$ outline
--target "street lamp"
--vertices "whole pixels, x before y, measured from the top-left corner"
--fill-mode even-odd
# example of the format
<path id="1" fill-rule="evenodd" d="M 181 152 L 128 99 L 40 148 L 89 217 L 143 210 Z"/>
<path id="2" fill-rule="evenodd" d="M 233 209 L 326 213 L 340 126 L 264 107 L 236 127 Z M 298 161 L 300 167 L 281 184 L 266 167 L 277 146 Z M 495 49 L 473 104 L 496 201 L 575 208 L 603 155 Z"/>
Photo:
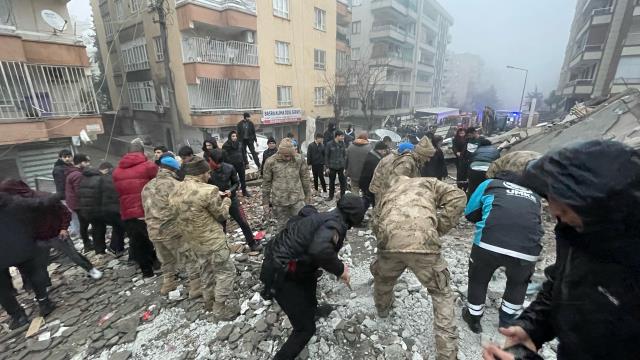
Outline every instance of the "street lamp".
<path id="1" fill-rule="evenodd" d="M 519 112 L 522 112 L 522 108 L 524 100 L 524 97 L 526 89 L 528 74 L 528 69 L 521 68 L 508 65 L 506 67 L 509 69 L 524 71 L 525 73 L 524 85 L 523 87 L 520 105 Z"/>

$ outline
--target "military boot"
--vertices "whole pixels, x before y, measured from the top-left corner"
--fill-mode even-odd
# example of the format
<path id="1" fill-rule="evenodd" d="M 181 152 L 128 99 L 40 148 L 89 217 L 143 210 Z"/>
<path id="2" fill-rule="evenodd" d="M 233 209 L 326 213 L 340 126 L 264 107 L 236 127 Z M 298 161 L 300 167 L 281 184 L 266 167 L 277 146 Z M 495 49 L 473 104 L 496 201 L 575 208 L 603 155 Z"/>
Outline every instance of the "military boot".
<path id="1" fill-rule="evenodd" d="M 177 288 L 177 283 L 174 274 L 164 274 L 163 277 L 163 281 L 162 285 L 160 289 L 160 294 L 164 296 L 165 296 Z"/>
<path id="2" fill-rule="evenodd" d="M 236 318 L 240 313 L 240 307 L 236 300 L 230 300 L 226 302 L 219 302 L 217 301 L 213 303 L 212 308 L 212 312 L 214 317 L 219 321 L 230 321 Z"/>
<path id="3" fill-rule="evenodd" d="M 189 299 L 194 299 L 198 298 L 202 296 L 202 292 L 200 278 L 196 278 L 189 281 Z"/>

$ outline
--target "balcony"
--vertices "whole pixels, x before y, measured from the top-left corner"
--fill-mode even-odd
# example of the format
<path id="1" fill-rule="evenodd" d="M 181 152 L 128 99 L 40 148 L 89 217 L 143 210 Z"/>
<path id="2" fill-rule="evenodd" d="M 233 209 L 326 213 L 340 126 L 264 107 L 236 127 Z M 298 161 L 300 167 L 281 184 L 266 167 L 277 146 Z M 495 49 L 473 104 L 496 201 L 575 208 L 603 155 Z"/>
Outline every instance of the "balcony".
<path id="1" fill-rule="evenodd" d="M 234 10 L 245 11 L 250 12 L 254 14 L 256 13 L 256 0 L 176 0 L 176 7 L 186 4 L 196 4 L 205 7 L 210 8 L 221 11 L 224 10 Z"/>
<path id="2" fill-rule="evenodd" d="M 625 46 L 640 46 L 640 33 L 628 33 L 624 43 Z"/>
<path id="3" fill-rule="evenodd" d="M 370 35 L 370 39 L 373 41 L 391 41 L 399 45 L 404 46 L 409 46 L 413 45 L 407 42 L 415 40 L 415 35 L 397 26 L 390 24 L 385 25 L 373 25 Z"/>
<path id="4" fill-rule="evenodd" d="M 180 0 L 176 2 L 176 12 L 179 29 L 182 31 L 188 31 L 194 29 L 197 23 L 228 29 L 243 29 L 256 31 L 257 27 L 255 0 Z"/>
<path id="5" fill-rule="evenodd" d="M 605 7 L 592 10 L 592 11 L 589 15 L 584 18 L 584 24 L 581 29 L 577 34 L 576 39 L 581 37 L 580 36 L 592 26 L 611 23 L 613 16 L 613 7 Z"/>
<path id="6" fill-rule="evenodd" d="M 379 16 L 382 18 L 390 18 L 406 22 L 408 18 L 415 20 L 417 15 L 417 7 L 414 1 L 410 0 L 373 0 L 371 3 L 371 10 L 375 16 Z"/>
<path id="7" fill-rule="evenodd" d="M 197 85 L 188 85 L 189 101 L 191 112 L 201 114 L 234 111 L 246 111 L 260 109 L 260 84 L 258 80 L 218 79 L 214 78 L 199 78 Z"/>
<path id="8" fill-rule="evenodd" d="M 565 86 L 563 93 L 565 95 L 589 95 L 593 92 L 593 87 L 594 79 L 575 79 L 568 82 Z"/>
<path id="9" fill-rule="evenodd" d="M 249 43 L 234 41 L 225 41 L 211 40 L 204 38 L 200 38 L 192 37 L 183 42 L 182 46 L 183 50 L 183 59 L 185 63 L 190 63 L 195 62 L 199 63 L 216 64 L 258 66 L 258 51 L 256 45 Z"/>
<path id="10" fill-rule="evenodd" d="M 345 3 L 340 0 L 337 0 L 337 24 L 340 25 L 344 26 L 348 26 L 351 24 L 352 18 L 352 14 L 351 9 L 348 4 Z"/>
<path id="11" fill-rule="evenodd" d="M 413 68 L 413 57 L 410 55 L 405 55 L 393 52 L 389 52 L 384 56 L 371 59 L 378 65 L 381 66 L 388 66 L 398 68 Z"/>
<path id="12" fill-rule="evenodd" d="M 593 63 L 599 61 L 602 57 L 603 50 L 604 48 L 604 44 L 588 44 L 581 48 L 577 48 L 574 53 L 574 59 L 570 62 L 569 67 L 574 67 L 579 64 L 589 63 Z"/>

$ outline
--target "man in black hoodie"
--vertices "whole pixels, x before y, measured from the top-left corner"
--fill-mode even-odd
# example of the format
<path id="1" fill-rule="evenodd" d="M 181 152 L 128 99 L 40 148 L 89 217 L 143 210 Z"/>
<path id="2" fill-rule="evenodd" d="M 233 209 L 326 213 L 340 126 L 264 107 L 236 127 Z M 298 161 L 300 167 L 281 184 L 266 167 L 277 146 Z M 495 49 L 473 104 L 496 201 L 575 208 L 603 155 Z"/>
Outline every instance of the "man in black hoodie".
<path id="1" fill-rule="evenodd" d="M 236 131 L 231 131 L 228 135 L 228 140 L 223 144 L 222 148 L 224 152 L 224 161 L 232 165 L 236 170 L 238 174 L 243 196 L 250 197 L 250 195 L 247 190 L 245 176 L 245 166 L 243 158 L 243 151 L 241 145 L 241 143 L 238 139 L 238 135 Z"/>
<path id="2" fill-rule="evenodd" d="M 350 279 L 348 267 L 338 257 L 338 253 L 344 243 L 347 231 L 351 227 L 359 225 L 364 217 L 365 209 L 360 198 L 352 194 L 347 194 L 337 202 L 337 208 L 329 212 L 321 213 L 311 206 L 304 207 L 297 216 L 290 219 L 285 227 L 267 247 L 261 275 L 261 279 L 265 284 L 264 297 L 275 298 L 288 317 L 293 327 L 291 335 L 275 356 L 276 360 L 289 359 L 293 360 L 304 348 L 315 332 L 315 317 L 318 306 L 316 295 L 319 268 L 323 269 L 349 285 Z"/>
<path id="3" fill-rule="evenodd" d="M 56 188 L 56 193 L 63 194 L 65 193 L 65 184 L 66 176 L 65 172 L 67 168 L 74 166 L 73 161 L 73 156 L 72 152 L 68 149 L 62 149 L 58 154 L 58 158 L 54 165 L 53 169 L 52 174 Z"/>
<path id="4" fill-rule="evenodd" d="M 244 164 L 248 165 L 247 152 L 246 153 L 247 146 L 257 167 L 261 169 L 260 161 L 257 155 L 254 144 L 258 145 L 254 123 L 250 121 L 250 113 L 246 112 L 243 115 L 243 119 L 237 125 L 237 134 L 242 147 L 243 156 Z"/>
<path id="5" fill-rule="evenodd" d="M 548 199 L 550 212 L 559 220 L 556 229 L 556 263 L 545 270 L 547 279 L 537 297 L 515 322 L 514 326 L 499 331 L 507 337 L 506 348 L 516 345 L 536 352 L 545 343 L 555 338 L 559 340 L 557 355 L 558 360 L 575 359 L 640 359 L 640 348 L 636 342 L 640 337 L 640 208 L 640 152 L 615 141 L 594 140 L 575 144 L 552 152 L 528 164 L 523 176 L 526 186 Z M 515 355 L 488 344 L 483 354 L 484 359 L 512 360 Z"/>
<path id="6" fill-rule="evenodd" d="M 317 194 L 319 190 L 319 179 L 322 186 L 323 192 L 325 194 L 327 190 L 326 183 L 324 177 L 324 153 L 325 149 L 323 143 L 324 139 L 322 134 L 319 133 L 315 135 L 315 141 L 308 145 L 307 154 L 307 164 L 311 167 L 313 176 L 314 188 Z"/>

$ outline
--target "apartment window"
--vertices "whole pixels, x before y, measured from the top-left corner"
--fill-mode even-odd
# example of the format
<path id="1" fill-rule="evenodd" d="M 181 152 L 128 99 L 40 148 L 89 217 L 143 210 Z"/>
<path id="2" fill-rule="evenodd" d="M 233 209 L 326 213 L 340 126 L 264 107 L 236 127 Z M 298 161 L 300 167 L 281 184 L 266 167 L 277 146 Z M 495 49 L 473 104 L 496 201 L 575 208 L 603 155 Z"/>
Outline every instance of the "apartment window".
<path id="1" fill-rule="evenodd" d="M 281 64 L 290 64 L 289 49 L 289 43 L 278 41 L 276 41 L 276 63 Z"/>
<path id="2" fill-rule="evenodd" d="M 103 16 L 103 21 L 107 40 L 111 40 L 112 39 L 115 32 L 112 20 L 111 21 L 110 15 L 105 15 L 107 16 Z"/>
<path id="3" fill-rule="evenodd" d="M 326 52 L 323 50 L 318 49 L 314 49 L 314 68 L 320 70 L 325 70 L 326 64 Z"/>
<path id="4" fill-rule="evenodd" d="M 628 82 L 632 82 L 635 83 L 640 82 L 640 56 L 627 56 L 619 58 L 620 59 L 615 77 L 617 79 L 623 79 Z"/>
<path id="5" fill-rule="evenodd" d="M 156 56 L 156 60 L 159 61 L 164 61 L 164 53 L 163 42 L 161 37 L 156 37 L 155 36 L 154 41 Z"/>
<path id="6" fill-rule="evenodd" d="M 278 106 L 284 107 L 287 106 L 291 106 L 292 104 L 292 87 L 290 86 L 278 86 L 277 89 L 277 98 Z"/>
<path id="7" fill-rule="evenodd" d="M 152 81 L 144 81 L 142 82 L 129 82 L 127 85 L 129 96 L 130 104 L 132 108 L 136 110 L 156 111 L 156 99 L 154 86 Z"/>
<path id="8" fill-rule="evenodd" d="M 343 70 L 347 68 L 348 66 L 348 55 L 347 53 L 343 51 L 337 50 L 336 53 L 336 69 L 339 70 Z"/>
<path id="9" fill-rule="evenodd" d="M 114 3 L 115 10 L 116 20 L 123 20 L 124 18 L 124 7 L 123 0 L 115 0 Z"/>
<path id="10" fill-rule="evenodd" d="M 352 34 L 359 34 L 361 31 L 361 21 L 356 21 L 352 23 Z"/>
<path id="11" fill-rule="evenodd" d="M 273 14 L 276 16 L 288 19 L 289 17 L 289 0 L 273 0 Z"/>
<path id="12" fill-rule="evenodd" d="M 121 49 L 123 60 L 124 65 L 125 63 L 125 71 L 133 71 L 145 69 L 149 69 L 149 63 L 146 43 L 144 38 L 139 38 L 132 41 L 122 44 Z"/>
<path id="13" fill-rule="evenodd" d="M 360 100 L 357 98 L 350 98 L 349 101 L 349 107 L 352 109 L 360 109 Z"/>
<path id="14" fill-rule="evenodd" d="M 325 88 L 323 87 L 315 87 L 314 105 L 318 106 L 325 105 L 326 105 Z"/>
<path id="15" fill-rule="evenodd" d="M 315 22 L 314 27 L 319 30 L 325 31 L 326 29 L 326 11 L 322 10 L 318 8 L 314 8 L 315 14 Z"/>
<path id="16" fill-rule="evenodd" d="M 351 49 L 351 59 L 354 60 L 359 60 L 360 58 L 360 49 L 359 47 L 355 47 Z"/>

